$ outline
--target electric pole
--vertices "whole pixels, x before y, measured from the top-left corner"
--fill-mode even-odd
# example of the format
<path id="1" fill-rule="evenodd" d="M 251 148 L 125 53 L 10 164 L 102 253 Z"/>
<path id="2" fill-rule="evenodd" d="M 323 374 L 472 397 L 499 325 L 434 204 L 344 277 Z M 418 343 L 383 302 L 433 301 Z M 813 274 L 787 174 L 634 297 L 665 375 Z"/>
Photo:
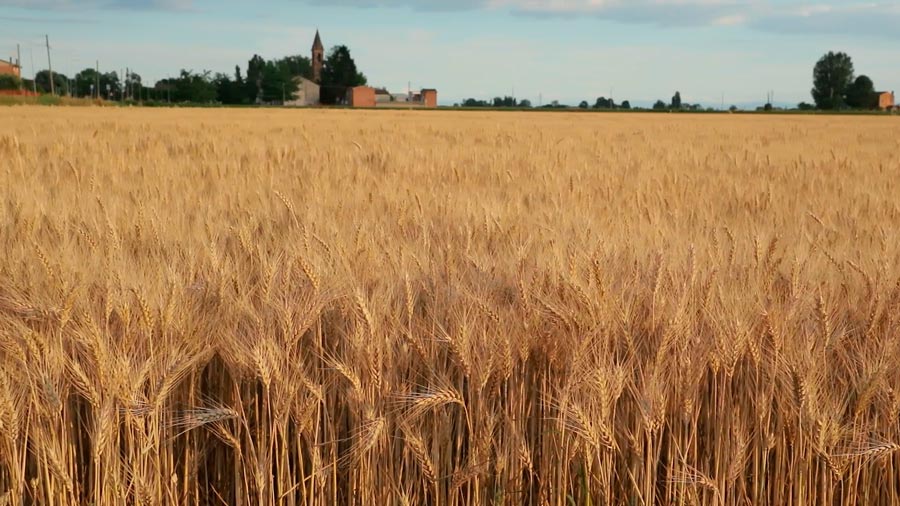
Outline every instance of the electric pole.
<path id="1" fill-rule="evenodd" d="M 55 89 L 53 73 L 50 53 L 49 36 L 45 34 L 45 38 L 48 60 L 48 67 L 50 84 L 51 94 L 55 94 Z"/>
<path id="2" fill-rule="evenodd" d="M 16 63 L 18 67 L 20 78 L 22 74 L 21 52 L 20 48 L 20 44 L 17 43 L 17 59 Z M 20 84 L 20 90 L 23 85 Z"/>
<path id="3" fill-rule="evenodd" d="M 33 90 L 35 94 L 37 93 L 36 86 L 36 72 L 34 63 L 33 48 L 29 46 L 29 50 L 31 65 L 32 75 L 33 77 L 32 82 L 33 86 Z"/>
<path id="4" fill-rule="evenodd" d="M 100 85 L 99 62 L 99 60 L 96 60 L 95 76 L 96 82 L 97 95 L 97 99 L 100 100 L 101 96 Z"/>

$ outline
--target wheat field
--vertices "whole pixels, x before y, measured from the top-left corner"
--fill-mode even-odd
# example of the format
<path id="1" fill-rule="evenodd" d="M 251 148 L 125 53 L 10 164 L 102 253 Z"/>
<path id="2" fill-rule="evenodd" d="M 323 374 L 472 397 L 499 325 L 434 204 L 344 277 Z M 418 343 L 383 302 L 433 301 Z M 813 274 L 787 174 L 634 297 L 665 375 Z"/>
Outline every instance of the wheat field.
<path id="1" fill-rule="evenodd" d="M 599 505 L 900 504 L 900 125 L 895 118 L 638 114 L 138 109 L 0 108 L 0 446 L 0 505 Z"/>

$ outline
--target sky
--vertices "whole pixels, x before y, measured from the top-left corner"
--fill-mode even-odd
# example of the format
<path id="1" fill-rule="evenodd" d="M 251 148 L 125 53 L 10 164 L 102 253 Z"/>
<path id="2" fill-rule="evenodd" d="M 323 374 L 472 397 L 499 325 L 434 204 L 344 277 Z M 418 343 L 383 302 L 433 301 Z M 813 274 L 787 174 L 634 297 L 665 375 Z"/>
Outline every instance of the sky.
<path id="1" fill-rule="evenodd" d="M 441 104 L 452 104 L 468 97 L 487 99 L 505 94 L 546 104 L 554 100 L 573 105 L 602 96 L 646 105 L 680 91 L 683 102 L 712 106 L 763 104 L 771 91 L 779 105 L 810 101 L 812 66 L 826 51 L 844 51 L 853 58 L 857 74 L 869 75 L 879 90 L 900 90 L 900 1 L 698 0 L 259 0 L 255 2 L 224 0 L 0 0 L 0 59 L 15 54 L 20 43 L 24 75 L 48 67 L 44 35 L 49 35 L 53 69 L 71 76 L 99 60 L 102 71 L 132 68 L 149 84 L 185 69 L 233 73 L 236 64 L 244 68 L 254 53 L 269 58 L 308 53 L 317 27 L 326 47 L 345 43 L 371 84 L 399 92 L 426 87 L 438 89 Z"/>

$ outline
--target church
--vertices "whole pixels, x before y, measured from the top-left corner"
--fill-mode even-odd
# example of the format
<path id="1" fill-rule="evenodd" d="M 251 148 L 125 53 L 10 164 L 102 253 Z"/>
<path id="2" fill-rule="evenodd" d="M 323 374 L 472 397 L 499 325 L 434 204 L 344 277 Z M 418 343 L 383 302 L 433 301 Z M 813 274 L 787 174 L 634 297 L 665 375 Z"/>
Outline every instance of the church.
<path id="1" fill-rule="evenodd" d="M 409 90 L 404 94 L 391 94 L 384 88 L 378 89 L 368 86 L 359 86 L 347 89 L 342 92 L 343 99 L 340 105 L 348 105 L 352 107 L 407 108 L 437 107 L 437 89 L 423 89 L 417 92 Z M 317 29 L 311 50 L 311 79 L 299 76 L 294 78 L 298 85 L 298 89 L 292 100 L 284 102 L 284 106 L 297 107 L 312 107 L 321 105 L 321 82 L 325 61 L 325 49 L 319 32 Z"/>

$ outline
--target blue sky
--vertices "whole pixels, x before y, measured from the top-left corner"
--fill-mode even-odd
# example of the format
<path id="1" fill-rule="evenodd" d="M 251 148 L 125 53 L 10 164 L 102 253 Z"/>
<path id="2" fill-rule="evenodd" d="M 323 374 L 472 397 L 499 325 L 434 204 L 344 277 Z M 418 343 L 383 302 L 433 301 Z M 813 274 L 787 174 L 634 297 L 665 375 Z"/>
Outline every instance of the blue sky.
<path id="1" fill-rule="evenodd" d="M 15 54 L 16 44 L 21 43 L 24 72 L 30 76 L 32 55 L 38 70 L 47 67 L 43 36 L 50 35 L 54 69 L 70 75 L 100 59 L 101 70 L 133 69 L 150 82 L 185 69 L 232 72 L 237 63 L 243 68 L 254 52 L 268 58 L 308 53 L 315 30 L 319 28 L 326 46 L 346 43 L 370 83 L 403 92 L 407 86 L 439 88 L 441 103 L 452 103 L 466 97 L 488 98 L 514 92 L 518 98 L 571 103 L 603 96 L 640 103 L 669 98 L 678 89 L 684 100 L 718 107 L 724 97 L 726 104 L 763 103 L 768 91 L 774 91 L 776 102 L 810 101 L 811 73 L 815 61 L 827 50 L 843 50 L 853 57 L 857 73 L 869 75 L 880 89 L 900 91 L 900 2 L 749 0 L 275 0 L 251 2 L 199 0 L 0 0 L 0 58 Z"/>

